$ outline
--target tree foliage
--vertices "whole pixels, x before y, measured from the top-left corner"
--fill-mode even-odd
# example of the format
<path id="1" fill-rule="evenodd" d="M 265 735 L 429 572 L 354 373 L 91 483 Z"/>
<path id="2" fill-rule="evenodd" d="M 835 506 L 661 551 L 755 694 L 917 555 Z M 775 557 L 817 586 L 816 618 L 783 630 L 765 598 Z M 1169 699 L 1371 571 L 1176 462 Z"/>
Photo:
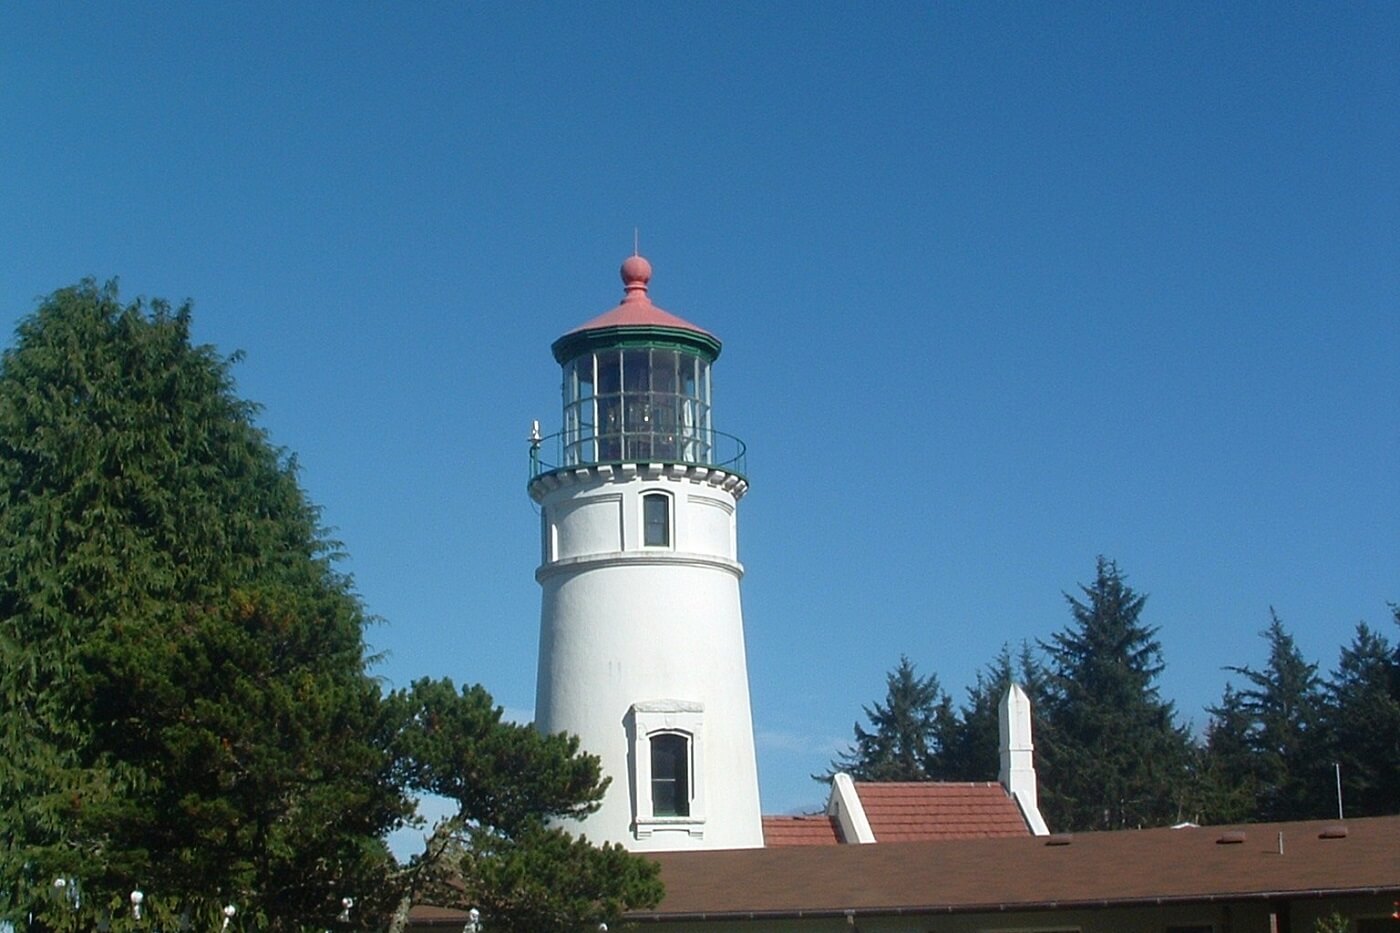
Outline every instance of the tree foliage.
<path id="1" fill-rule="evenodd" d="M 1265 820 L 1285 820 L 1328 816 L 1331 795 L 1325 794 L 1326 754 L 1320 731 L 1324 695 L 1316 664 L 1306 661 L 1272 608 L 1270 626 L 1262 633 L 1269 645 L 1268 661 L 1261 670 L 1246 666 L 1227 668 L 1242 677 L 1247 685 L 1237 693 L 1236 711 L 1247 725 L 1243 734 L 1243 749 L 1248 755 L 1255 796 L 1252 816 Z"/>
<path id="2" fill-rule="evenodd" d="M 622 910 L 655 905 L 662 895 L 658 866 L 609 843 L 599 848 L 549 825 L 550 818 L 582 816 L 596 809 L 606 787 L 596 756 L 579 754 L 577 738 L 562 735 L 544 736 L 531 727 L 503 722 L 501 710 L 480 686 L 455 690 L 450 682 L 422 680 L 388 698 L 400 727 L 393 743 L 403 785 L 416 792 L 437 794 L 455 803 L 457 810 L 437 826 L 426 848 L 401 874 L 392 930 L 401 929 L 409 906 L 416 901 L 483 910 L 492 930 L 562 932 L 616 920 Z"/>
<path id="3" fill-rule="evenodd" d="M 1339 763 L 1345 812 L 1352 815 L 1367 816 L 1400 813 L 1400 646 L 1392 647 L 1384 636 L 1360 622 L 1352 643 L 1342 650 L 1338 666 L 1326 688 L 1322 724 L 1331 752 L 1331 760 Z M 1391 606 L 1396 623 L 1400 625 L 1400 606 Z"/>
<path id="4" fill-rule="evenodd" d="M 1275 612 L 1263 635 L 1270 648 L 1265 666 L 1226 666 L 1239 680 L 1226 685 L 1198 742 L 1176 723 L 1173 705 L 1160 697 L 1156 683 L 1164 667 L 1155 629 L 1140 621 L 1148 597 L 1133 590 L 1114 561 L 1099 558 L 1094 583 L 1067 597 L 1074 623 L 1039 645 L 1044 657 L 1025 644 L 1015 659 L 1007 646 L 979 672 L 956 713 L 933 675 L 919 677 L 907 656 L 888 674 L 886 699 L 864 708 L 870 726 L 855 725 L 855 741 L 818 780 L 845 769 L 861 780 L 996 780 L 999 763 L 999 706 L 1009 683 L 1018 682 L 1032 702 L 1041 810 L 1056 830 L 1111 829 L 1177 822 L 1231 823 L 1330 817 L 1338 811 L 1337 777 L 1346 817 L 1400 813 L 1400 646 L 1362 622 L 1327 681 L 1301 653 Z M 1400 605 L 1390 604 L 1389 615 L 1400 626 Z"/>
<path id="5" fill-rule="evenodd" d="M 1253 753 L 1251 735 L 1253 719 L 1246 700 L 1228 684 L 1218 705 L 1207 709 L 1211 717 L 1205 733 L 1204 744 L 1193 752 L 1192 798 L 1188 813 L 1193 821 L 1208 823 L 1230 823 L 1248 821 L 1255 813 L 1261 776 L 1257 760 Z"/>
<path id="6" fill-rule="evenodd" d="M 1342 647 L 1338 667 L 1327 682 L 1318 675 L 1318 665 L 1305 659 L 1279 617 L 1271 611 L 1271 624 L 1262 634 L 1270 648 L 1264 667 L 1234 666 L 1227 668 L 1245 681 L 1241 689 L 1228 684 L 1220 704 L 1212 708 L 1205 757 L 1203 818 L 1214 821 L 1322 818 L 1337 813 L 1335 766 L 1339 767 L 1345 814 L 1361 816 L 1400 812 L 1400 656 L 1386 638 L 1361 622 L 1350 645 Z"/>
<path id="7" fill-rule="evenodd" d="M 1041 664 L 1026 643 L 1014 660 L 1010 648 L 1004 646 L 993 661 L 977 672 L 974 683 L 967 689 L 967 698 L 958 711 L 955 724 L 945 745 L 943 755 L 944 769 L 949 779 L 963 781 L 996 781 L 1000 770 L 1000 709 L 1008 689 L 1014 682 L 1023 688 L 1031 702 L 1033 710 L 1039 710 L 1044 694 L 1045 676 Z"/>
<path id="8" fill-rule="evenodd" d="M 402 815 L 402 802 L 384 778 L 389 759 L 374 741 L 381 723 L 377 685 L 365 674 L 360 603 L 331 562 L 332 548 L 296 481 L 294 467 L 253 424 L 254 407 L 234 396 L 228 360 L 190 342 L 190 308 L 119 303 L 115 286 L 87 283 L 55 293 L 18 330 L 18 342 L 0 361 L 0 690 L 4 698 L 3 733 L 11 753 L 0 776 L 0 816 L 8 914 L 24 913 L 56 877 L 80 878 L 91 894 L 144 887 L 173 896 L 239 902 L 246 915 L 291 923 L 321 915 L 340 899 L 342 886 L 366 883 L 387 856 L 378 837 Z"/>
<path id="9" fill-rule="evenodd" d="M 148 916 L 220 919 L 223 904 L 237 904 L 237 921 L 270 930 L 335 927 L 347 895 L 359 902 L 349 925 L 378 927 L 422 873 L 394 865 L 382 839 L 409 818 L 415 793 L 434 790 L 460 802 L 450 838 L 468 840 L 455 862 L 487 866 L 514 860 L 579 879 L 572 890 L 560 885 L 555 915 L 587 919 L 658 896 L 655 878 L 622 854 L 556 838 L 544 819 L 591 806 L 601 792 L 597 764 L 568 740 L 503 723 L 484 691 L 427 682 L 385 698 L 367 669 L 364 611 L 296 479 L 295 464 L 254 425 L 255 406 L 236 397 L 228 359 L 190 341 L 190 306 L 120 302 L 116 287 L 85 282 L 52 294 L 18 329 L 16 343 L 0 360 L 0 743 L 0 918 L 90 928 L 98 919 L 120 928 L 132 889 L 146 891 Z M 490 887 L 511 875 L 481 870 L 467 890 L 481 901 L 507 902 L 511 893 Z M 440 844 L 426 861 L 441 865 L 450 846 Z"/>
<path id="10" fill-rule="evenodd" d="M 886 700 L 863 707 L 870 729 L 854 723 L 854 743 L 831 762 L 831 770 L 825 775 L 813 775 L 820 780 L 829 780 L 835 773 L 846 772 L 858 781 L 918 781 L 943 779 L 947 776 L 944 751 L 957 725 L 951 701 L 939 685 L 936 675 L 920 677 L 907 657 L 901 656 L 898 666 L 887 674 Z"/>
<path id="11" fill-rule="evenodd" d="M 1166 824 L 1179 819 L 1188 779 L 1189 740 L 1185 730 L 1176 723 L 1173 705 L 1159 696 L 1156 681 L 1163 667 L 1156 630 L 1140 621 L 1147 597 L 1132 590 L 1115 562 L 1099 557 L 1094 583 L 1081 587 L 1082 598 L 1065 594 L 1075 623 L 1040 645 L 1049 658 L 1046 686 L 1037 719 L 1038 772 L 1042 789 L 1041 806 L 1049 824 L 1061 830 L 1115 829 Z"/>

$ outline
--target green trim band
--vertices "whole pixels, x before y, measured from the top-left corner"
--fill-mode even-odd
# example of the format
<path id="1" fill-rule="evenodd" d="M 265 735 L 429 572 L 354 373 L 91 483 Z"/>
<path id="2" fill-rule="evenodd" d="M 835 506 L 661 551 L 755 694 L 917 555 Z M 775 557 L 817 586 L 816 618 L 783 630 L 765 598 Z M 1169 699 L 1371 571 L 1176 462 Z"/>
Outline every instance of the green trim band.
<path id="1" fill-rule="evenodd" d="M 551 351 L 560 366 L 585 353 L 598 350 L 641 347 L 679 350 L 697 354 L 712 364 L 720 354 L 721 342 L 711 334 L 680 328 L 651 325 L 619 325 L 572 332 L 560 337 L 551 346 Z"/>

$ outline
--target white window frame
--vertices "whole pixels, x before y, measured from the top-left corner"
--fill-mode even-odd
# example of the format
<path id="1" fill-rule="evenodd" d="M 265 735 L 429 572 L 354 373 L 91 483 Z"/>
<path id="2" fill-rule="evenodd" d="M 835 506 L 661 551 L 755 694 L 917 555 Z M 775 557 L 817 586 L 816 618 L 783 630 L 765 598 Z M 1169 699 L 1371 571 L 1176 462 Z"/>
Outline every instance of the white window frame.
<path id="1" fill-rule="evenodd" d="M 632 706 L 629 716 L 632 744 L 632 797 L 634 808 L 634 835 L 639 839 L 649 838 L 657 833 L 683 833 L 692 838 L 703 838 L 705 818 L 703 704 L 691 701 L 663 699 L 639 702 Z M 687 739 L 689 778 L 689 814 L 685 816 L 658 816 L 653 812 L 651 758 L 651 738 L 662 734 L 680 735 Z"/>
<path id="2" fill-rule="evenodd" d="M 640 494 L 640 510 L 641 533 L 640 540 L 643 548 L 658 550 L 674 550 L 676 537 L 676 513 L 675 496 L 669 492 L 650 488 Z M 654 498 L 663 500 L 666 508 L 666 541 L 662 544 L 647 544 L 647 505 L 649 500 Z"/>

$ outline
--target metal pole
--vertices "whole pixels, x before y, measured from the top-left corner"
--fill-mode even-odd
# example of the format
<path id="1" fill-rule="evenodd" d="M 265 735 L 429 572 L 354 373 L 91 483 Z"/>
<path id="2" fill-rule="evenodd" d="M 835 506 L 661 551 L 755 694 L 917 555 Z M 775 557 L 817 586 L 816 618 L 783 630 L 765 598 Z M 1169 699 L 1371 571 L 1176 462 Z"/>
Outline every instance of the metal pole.
<path id="1" fill-rule="evenodd" d="M 1342 788 L 1340 774 L 1340 764 L 1334 761 L 1334 767 L 1336 778 L 1336 787 L 1338 814 L 1338 820 L 1344 820 L 1342 794 Z"/>

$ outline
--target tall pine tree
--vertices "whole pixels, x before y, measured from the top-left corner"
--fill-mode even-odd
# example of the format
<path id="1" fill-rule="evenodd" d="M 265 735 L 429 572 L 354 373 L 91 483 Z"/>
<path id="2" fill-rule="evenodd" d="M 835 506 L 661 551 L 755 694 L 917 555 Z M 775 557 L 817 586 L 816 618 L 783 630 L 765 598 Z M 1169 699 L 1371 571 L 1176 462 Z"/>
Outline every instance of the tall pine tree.
<path id="1" fill-rule="evenodd" d="M 1023 644 L 1018 657 L 1014 659 L 1009 648 L 1004 646 L 993 661 L 977 672 L 974 684 L 967 689 L 967 699 L 959 708 L 955 725 L 944 749 L 944 758 L 948 779 L 966 781 L 995 781 L 1000 771 L 1000 709 L 1008 688 L 1014 682 L 1019 684 L 1031 700 L 1033 712 L 1038 716 L 1043 695 L 1044 676 L 1040 663 L 1028 644 Z"/>
<path id="2" fill-rule="evenodd" d="M 1353 816 L 1370 816 L 1400 813 L 1400 648 L 1393 648 L 1384 636 L 1360 623 L 1351 644 L 1342 649 L 1338 667 L 1326 687 L 1323 722 L 1331 760 L 1339 764 L 1345 814 Z M 1395 608 L 1396 621 L 1400 623 L 1400 608 Z"/>
<path id="3" fill-rule="evenodd" d="M 1262 633 L 1269 645 L 1269 658 L 1261 670 L 1246 666 L 1226 668 L 1244 678 L 1246 685 L 1238 691 L 1237 712 L 1248 718 L 1246 741 L 1252 760 L 1256 794 L 1254 818 L 1267 821 L 1320 818 L 1335 814 L 1334 794 L 1329 793 L 1327 743 L 1322 729 L 1323 685 L 1317 674 L 1317 664 L 1306 661 L 1272 607 L 1270 626 Z"/>
<path id="4" fill-rule="evenodd" d="M 1194 821 L 1206 824 L 1244 822 L 1254 818 L 1259 787 L 1262 777 L 1253 744 L 1253 716 L 1244 697 L 1227 684 L 1219 704 L 1208 709 L 1211 718 L 1207 726 L 1204 745 L 1193 753 L 1194 778 L 1192 803 L 1189 814 Z"/>
<path id="5" fill-rule="evenodd" d="M 867 729 L 859 723 L 854 724 L 855 742 L 831 763 L 831 769 L 826 775 L 813 775 L 819 780 L 828 780 L 837 772 L 847 772 L 858 781 L 920 781 L 945 779 L 949 776 L 944 751 L 957 725 L 950 699 L 940 686 L 936 674 L 920 677 L 907 657 L 901 656 L 899 665 L 887 675 L 887 693 L 884 701 L 863 708 L 871 728 Z"/>
<path id="6" fill-rule="evenodd" d="M 1189 742 L 1185 730 L 1176 723 L 1173 705 L 1159 696 L 1156 680 L 1163 667 L 1156 631 L 1139 620 L 1147 597 L 1133 591 L 1115 563 L 1100 556 L 1093 584 L 1081 588 L 1083 599 L 1066 594 L 1075 624 L 1040 645 L 1050 660 L 1045 695 L 1041 705 L 1037 746 L 1042 791 L 1041 806 L 1049 824 L 1059 830 L 1117 829 L 1170 823 L 1179 818 L 1187 792 Z"/>

